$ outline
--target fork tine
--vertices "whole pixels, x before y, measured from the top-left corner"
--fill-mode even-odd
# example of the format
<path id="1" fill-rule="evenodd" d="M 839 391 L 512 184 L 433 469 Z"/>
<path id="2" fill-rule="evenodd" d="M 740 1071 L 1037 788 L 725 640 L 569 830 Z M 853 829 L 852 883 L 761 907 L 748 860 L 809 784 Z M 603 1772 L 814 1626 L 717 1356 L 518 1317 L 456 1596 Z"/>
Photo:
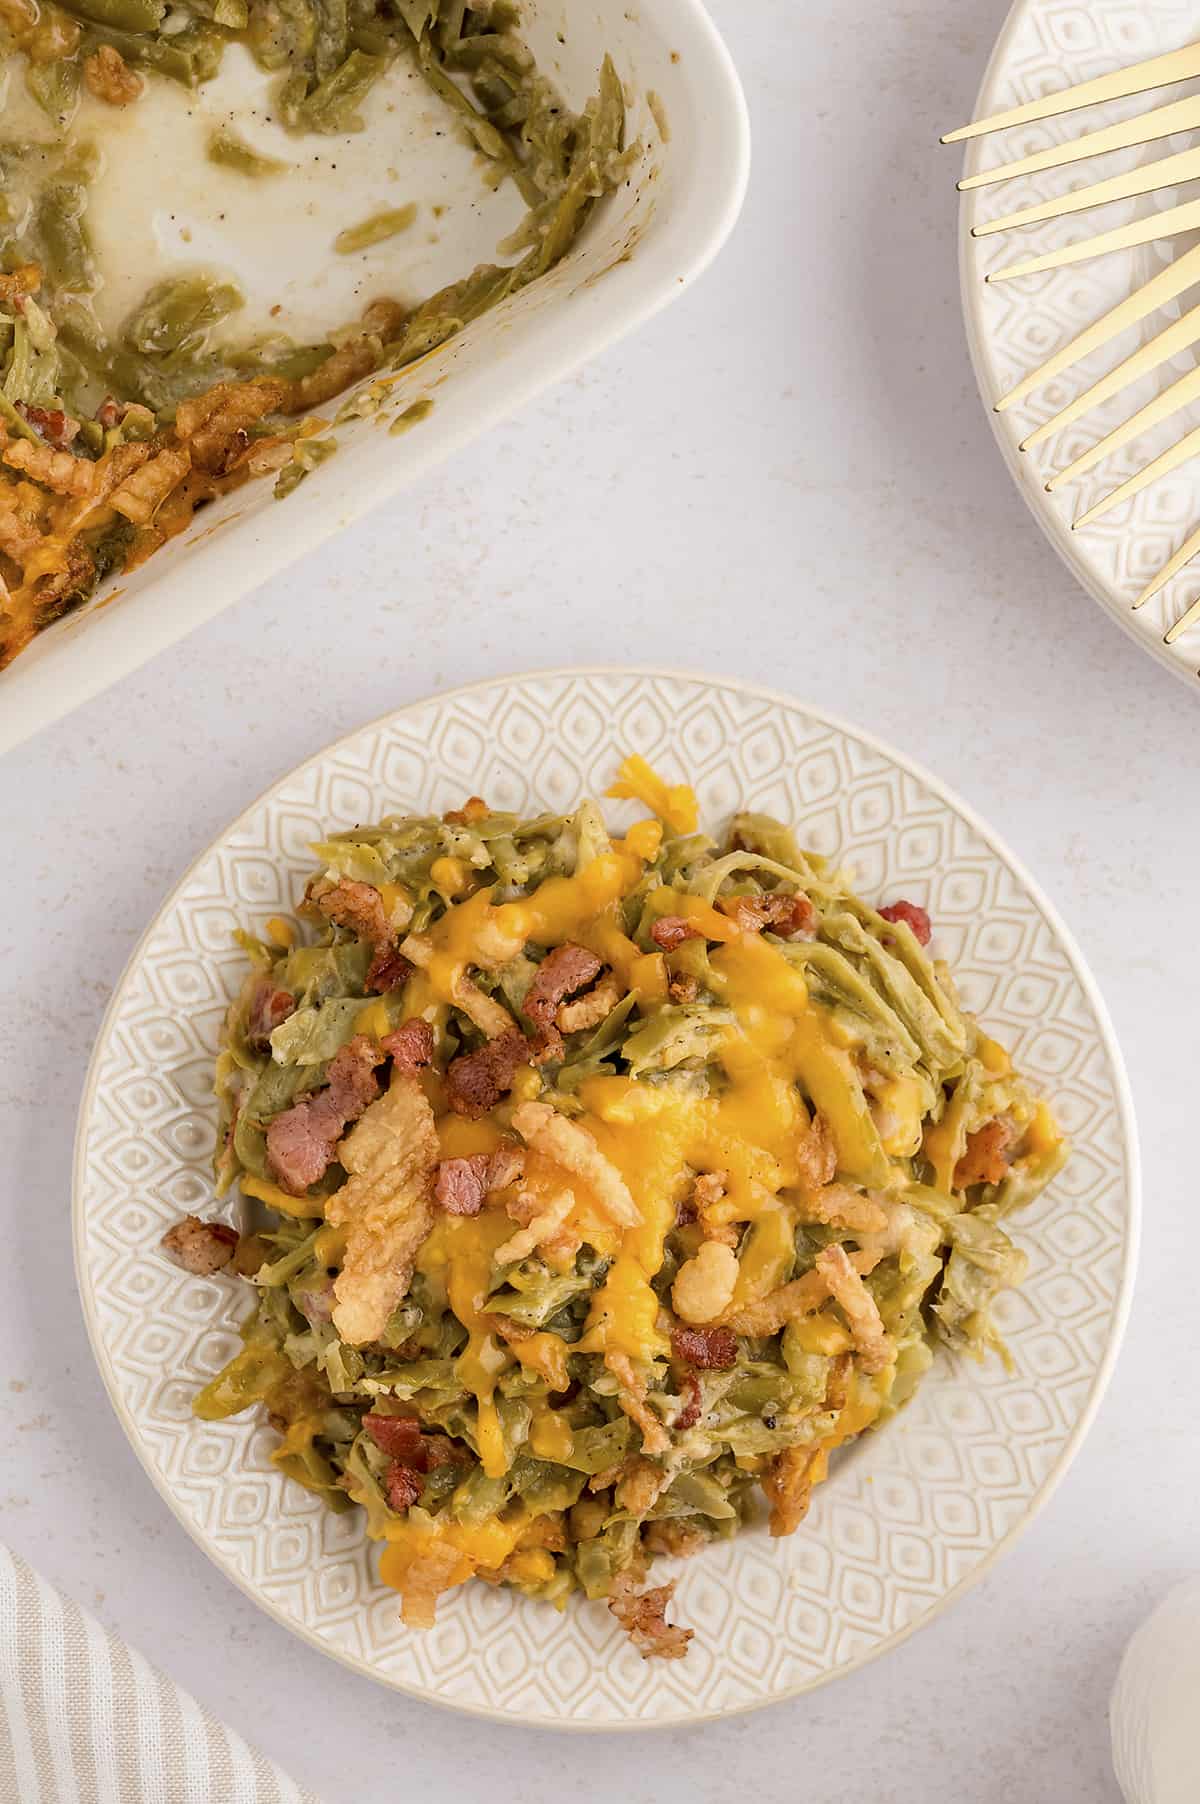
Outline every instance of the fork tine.
<path id="1" fill-rule="evenodd" d="M 1141 433 L 1149 430 L 1200 396 L 1200 369 L 1194 369 L 1168 386 L 1098 442 L 1050 478 L 1045 485 L 1048 492 L 1054 492 L 1120 449 Z"/>
<path id="2" fill-rule="evenodd" d="M 1137 611 L 1151 599 L 1189 562 L 1200 552 L 1200 527 L 1197 527 L 1160 570 L 1132 604 L 1133 611 Z M 1195 611 L 1195 604 L 1169 631 L 1176 636 L 1182 631 Z"/>
<path id="3" fill-rule="evenodd" d="M 1125 360 L 1028 435 L 1018 446 L 1023 451 L 1029 451 L 1140 378 L 1150 373 L 1164 362 L 1200 340 L 1200 304 L 1191 309 L 1141 346 Z"/>
<path id="4" fill-rule="evenodd" d="M 1200 228 L 1200 200 L 1194 200 L 1130 222 L 1125 225 L 1066 246 L 1041 256 L 1026 259 L 989 274 L 985 279 L 989 284 L 1063 267 L 1074 263 L 1178 235 Z"/>
<path id="5" fill-rule="evenodd" d="M 1200 451 L 1200 426 L 1192 430 L 1135 474 L 1112 490 L 1072 523 L 1073 530 L 1077 530 L 1093 522 L 1161 477 L 1168 474 Z"/>
<path id="6" fill-rule="evenodd" d="M 1179 619 L 1174 622 L 1164 635 L 1164 643 L 1171 645 L 1192 625 L 1200 618 L 1200 598 L 1196 599 Z M 1194 549 L 1200 549 L 1200 530 L 1188 542 Z"/>
<path id="7" fill-rule="evenodd" d="M 1011 126 L 1035 122 L 1102 101 L 1129 97 L 1157 87 L 1170 85 L 1200 75 L 1200 43 L 1194 43 L 1127 68 L 1121 69 L 961 127 L 944 135 L 940 141 L 947 145 Z"/>
<path id="8" fill-rule="evenodd" d="M 982 238 L 1003 231 L 1040 223 L 1121 200 L 1133 198 L 1158 189 L 1200 179 L 1200 146 L 1176 153 L 1045 202 L 1027 207 L 972 228 L 971 237 Z"/>
<path id="9" fill-rule="evenodd" d="M 1128 119 L 1084 134 L 1067 142 L 1007 163 L 1003 163 L 958 181 L 959 192 L 968 192 L 1006 180 L 1033 174 L 1118 150 L 1126 149 L 1195 128 L 1200 122 L 1200 97 L 1193 96 L 1152 109 Z"/>
<path id="10" fill-rule="evenodd" d="M 1003 412 L 1024 400 L 1031 392 L 1161 307 L 1200 280 L 1200 246 L 1196 246 L 1146 282 L 1138 289 L 1023 378 L 994 404 L 996 411 Z"/>

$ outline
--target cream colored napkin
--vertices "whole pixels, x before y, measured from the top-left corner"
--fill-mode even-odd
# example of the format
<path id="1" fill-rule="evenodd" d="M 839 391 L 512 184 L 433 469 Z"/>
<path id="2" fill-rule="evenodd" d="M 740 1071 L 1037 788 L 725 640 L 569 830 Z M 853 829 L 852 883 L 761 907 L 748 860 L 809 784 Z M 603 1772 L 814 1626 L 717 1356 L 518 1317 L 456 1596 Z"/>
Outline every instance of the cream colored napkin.
<path id="1" fill-rule="evenodd" d="M 320 1804 L 317 1800 L 79 1607 L 61 1595 L 12 1551 L 0 1544 L 0 1799 L 6 1804 Z"/>

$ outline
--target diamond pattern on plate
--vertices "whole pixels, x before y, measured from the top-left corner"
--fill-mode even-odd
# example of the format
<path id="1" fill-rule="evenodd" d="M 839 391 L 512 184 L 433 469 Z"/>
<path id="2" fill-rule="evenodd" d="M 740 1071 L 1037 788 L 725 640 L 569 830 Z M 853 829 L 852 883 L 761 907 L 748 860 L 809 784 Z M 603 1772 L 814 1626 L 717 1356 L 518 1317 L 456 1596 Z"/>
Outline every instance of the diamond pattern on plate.
<path id="1" fill-rule="evenodd" d="M 341 742 L 274 787 L 197 862 L 155 920 L 115 995 L 85 1089 L 75 1202 L 81 1288 L 98 1361 L 121 1420 L 154 1480 L 213 1559 L 281 1620 L 336 1656 L 407 1692 L 508 1718 L 594 1726 L 682 1721 L 751 1707 L 816 1684 L 889 1646 L 980 1572 L 1061 1473 L 1097 1401 L 1119 1333 L 1132 1259 L 1136 1169 L 1117 1056 L 1077 959 L 1004 855 L 957 804 L 874 744 L 798 705 L 722 682 L 623 672 L 540 676 L 492 683 L 416 705 Z M 796 1537 L 775 1543 L 757 1529 L 680 1567 L 679 1617 L 698 1631 L 682 1669 L 641 1662 L 603 1609 L 574 1602 L 563 1615 L 479 1585 L 444 1600 L 438 1627 L 426 1636 L 403 1629 L 356 1516 L 334 1517 L 271 1467 L 272 1437 L 255 1418 L 204 1425 L 189 1419 L 188 1398 L 232 1352 L 244 1298 L 218 1281 L 189 1278 L 158 1254 L 156 1240 L 183 1207 L 208 1206 L 213 1133 L 209 1075 L 223 1004 L 240 982 L 242 958 L 227 936 L 235 920 L 285 910 L 304 885 L 311 838 L 390 808 L 446 809 L 473 791 L 528 812 L 603 792 L 623 752 L 638 751 L 695 783 L 708 821 L 744 804 L 795 818 L 805 841 L 854 866 L 864 890 L 881 899 L 903 893 L 927 903 L 964 992 L 1053 1094 L 1078 1143 L 1074 1161 L 1018 1229 L 1032 1261 L 1028 1286 L 1003 1301 L 1014 1371 L 940 1359 L 915 1401 L 888 1431 L 847 1450 Z"/>
<path id="2" fill-rule="evenodd" d="M 1053 496 L 1045 492 L 1045 480 L 1094 444 L 1196 363 L 1191 349 L 1023 455 L 1019 441 L 1183 312 L 1176 302 L 1065 371 L 1006 414 L 990 414 L 1019 488 L 1059 553 L 1114 618 L 1169 667 L 1194 681 L 1200 661 L 1200 626 L 1168 648 L 1162 634 L 1200 594 L 1200 562 L 1193 562 L 1136 615 L 1130 604 L 1200 521 L 1200 466 L 1190 461 L 1076 534 L 1069 522 L 1200 422 L 1200 405 L 1183 409 Z M 995 399 L 1197 241 L 1192 234 L 1004 283 L 986 283 L 989 274 L 1023 257 L 1043 254 L 1189 197 L 1171 190 L 985 238 L 970 238 L 970 228 L 1185 147 L 1182 137 L 972 191 L 963 202 L 963 293 L 972 353 L 989 414 Z M 1192 0 L 1017 0 L 978 102 L 980 115 L 990 114 L 1184 45 L 1197 36 Z M 968 171 L 1023 157 L 1176 97 L 1174 89 L 1093 108 L 982 139 L 968 157 Z"/>

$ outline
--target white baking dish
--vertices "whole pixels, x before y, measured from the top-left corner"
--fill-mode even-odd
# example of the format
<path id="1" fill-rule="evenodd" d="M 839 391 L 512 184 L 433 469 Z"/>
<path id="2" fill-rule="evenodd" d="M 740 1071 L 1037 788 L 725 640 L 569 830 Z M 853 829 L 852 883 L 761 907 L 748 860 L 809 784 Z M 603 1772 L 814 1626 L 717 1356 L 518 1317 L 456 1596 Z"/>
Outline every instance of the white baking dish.
<path id="1" fill-rule="evenodd" d="M 75 707 L 346 525 L 661 308 L 702 271 L 726 239 L 737 217 L 748 174 L 749 132 L 744 100 L 731 60 L 699 0 L 526 0 L 523 29 L 541 67 L 576 108 L 591 94 L 603 54 L 611 53 L 627 89 L 629 138 L 642 147 L 627 185 L 598 205 L 573 250 L 549 275 L 472 324 L 438 353 L 403 373 L 387 418 L 417 399 L 432 399 L 431 412 L 403 436 L 389 436 L 376 421 L 358 419 L 337 428 L 339 450 L 283 502 L 273 500 L 270 482 L 252 483 L 200 512 L 190 529 L 129 576 L 119 576 L 84 607 L 43 632 L 0 676 L 0 752 Z M 480 202 L 469 161 L 447 143 L 445 165 L 432 167 L 421 108 L 400 77 L 386 104 L 393 178 L 439 185 L 409 198 L 451 203 L 434 231 L 395 241 L 399 265 L 372 264 L 373 290 L 420 294 L 494 256 L 499 218 Z M 324 181 L 296 227 L 278 238 L 290 268 L 249 242 L 218 247 L 231 260 L 241 259 L 252 313 L 264 300 L 254 289 L 254 264 L 267 264 L 284 300 L 312 299 L 314 254 L 333 271 L 334 263 L 320 248 L 348 218 L 338 184 Z M 129 185 L 152 167 L 151 216 L 161 244 L 189 207 L 189 167 L 158 169 L 140 152 L 126 156 L 114 203 L 143 210 Z M 201 95 L 214 111 L 226 103 L 224 74 Z M 279 187 L 262 193 L 264 214 L 285 204 Z M 325 144 L 362 156 L 362 138 Z M 468 205 L 463 186 L 473 178 L 476 196 Z M 359 195 L 351 215 L 367 213 Z"/>

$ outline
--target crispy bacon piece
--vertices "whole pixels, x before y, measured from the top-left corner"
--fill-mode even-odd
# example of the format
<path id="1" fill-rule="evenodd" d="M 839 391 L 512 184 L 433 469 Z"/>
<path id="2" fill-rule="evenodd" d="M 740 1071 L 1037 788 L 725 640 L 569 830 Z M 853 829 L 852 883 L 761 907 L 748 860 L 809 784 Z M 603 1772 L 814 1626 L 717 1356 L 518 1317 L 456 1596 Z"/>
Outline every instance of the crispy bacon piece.
<path id="1" fill-rule="evenodd" d="M 379 993 L 387 993 L 401 987 L 413 973 L 414 967 L 396 948 L 389 945 L 377 947 L 367 973 L 365 986 L 368 990 Z"/>
<path id="2" fill-rule="evenodd" d="M 709 1536 L 693 1523 L 685 1520 L 667 1518 L 646 1523 L 642 1533 L 642 1545 L 648 1552 L 679 1558 L 690 1557 L 709 1545 Z"/>
<path id="3" fill-rule="evenodd" d="M 484 799 L 478 796 L 471 796 L 465 803 L 461 810 L 452 810 L 445 813 L 442 818 L 446 824 L 469 825 L 480 819 L 485 818 L 490 812 L 488 805 Z"/>
<path id="4" fill-rule="evenodd" d="M 364 1035 L 356 1035 L 328 1064 L 325 1087 L 297 1103 L 270 1121 L 266 1130 L 267 1161 L 276 1180 L 293 1195 L 301 1195 L 324 1175 L 347 1124 L 358 1119 L 379 1093 L 374 1071 L 385 1053 Z"/>
<path id="5" fill-rule="evenodd" d="M 953 1175 L 953 1187 L 962 1190 L 976 1184 L 999 1184 L 1007 1174 L 1011 1163 L 1010 1150 L 1016 1139 L 1016 1129 L 1006 1117 L 997 1117 L 968 1135 L 964 1153 L 957 1163 Z"/>
<path id="6" fill-rule="evenodd" d="M 265 1048 L 274 1029 L 288 1019 L 295 1010 L 295 998 L 288 990 L 277 987 L 270 978 L 264 978 L 255 991 L 248 1015 L 246 1033 L 247 1042 L 255 1051 Z"/>
<path id="7" fill-rule="evenodd" d="M 463 1157 L 446 1159 L 439 1162 L 435 1181 L 434 1202 L 449 1214 L 471 1216 L 479 1214 L 485 1200 L 490 1159 L 486 1152 Z"/>
<path id="8" fill-rule="evenodd" d="M 40 435 L 48 443 L 58 449 L 66 449 L 72 442 L 80 430 L 80 422 L 62 409 L 49 409 L 19 401 L 16 406 L 18 412 Z"/>
<path id="9" fill-rule="evenodd" d="M 681 1363 L 697 1369 L 727 1370 L 736 1363 L 738 1347 L 736 1333 L 728 1326 L 712 1326 L 700 1327 L 676 1324 L 671 1333 L 671 1345 L 674 1358 Z"/>
<path id="10" fill-rule="evenodd" d="M 517 1070 L 530 1061 L 530 1045 L 519 1029 L 513 1029 L 492 1040 L 472 1053 L 462 1055 L 451 1062 L 446 1073 L 446 1094 L 450 1107 L 458 1114 L 473 1118 L 486 1114 L 510 1089 Z"/>
<path id="11" fill-rule="evenodd" d="M 317 908 L 333 923 L 349 930 L 379 949 L 390 949 L 390 931 L 380 891 L 373 885 L 342 877 L 333 885 L 315 896 Z"/>
<path id="12" fill-rule="evenodd" d="M 305 1289 L 293 1292 L 293 1299 L 311 1325 L 321 1325 L 330 1322 L 335 1301 L 332 1277 L 327 1274 L 322 1278 L 313 1280 Z M 264 1258 L 260 1259 L 248 1275 L 252 1276 L 268 1255 L 264 1248 Z"/>
<path id="13" fill-rule="evenodd" d="M 536 1062 L 562 1055 L 563 1037 L 555 1022 L 556 1012 L 565 998 L 583 989 L 597 978 L 602 969 L 602 961 L 583 946 L 568 942 L 553 949 L 539 966 L 522 1005 L 524 1014 L 535 1026 L 538 1034 L 533 1055 Z"/>
<path id="14" fill-rule="evenodd" d="M 686 1400 L 684 1406 L 674 1420 L 673 1427 L 676 1432 L 682 1432 L 692 1427 L 699 1421 L 702 1411 L 702 1390 L 693 1370 L 688 1369 L 682 1376 L 679 1388 Z"/>
<path id="15" fill-rule="evenodd" d="M 932 931 L 930 917 L 924 908 L 905 899 L 877 910 L 881 918 L 892 923 L 906 922 L 921 946 L 928 946 Z"/>
<path id="16" fill-rule="evenodd" d="M 788 1536 L 796 1530 L 807 1514 L 814 1485 L 823 1468 L 825 1454 L 820 1445 L 807 1444 L 785 1448 L 773 1458 L 761 1484 L 770 1506 L 769 1533 L 774 1537 Z"/>
<path id="17" fill-rule="evenodd" d="M 42 273 L 41 267 L 34 262 L 20 266 L 11 273 L 0 273 L 0 302 L 10 306 L 18 305 L 27 296 L 37 293 L 41 287 Z"/>
<path id="18" fill-rule="evenodd" d="M 125 107 L 139 96 L 144 86 L 142 79 L 129 69 L 120 53 L 108 44 L 101 46 L 85 59 L 83 70 L 85 83 L 92 94 L 104 102 L 119 107 Z"/>
<path id="19" fill-rule="evenodd" d="M 430 1023 L 418 1018 L 412 1018 L 402 1024 L 400 1028 L 385 1036 L 379 1042 L 381 1050 L 392 1057 L 394 1069 L 413 1072 L 432 1063 L 435 1043 L 434 1029 Z"/>
<path id="20" fill-rule="evenodd" d="M 462 1444 L 445 1435 L 437 1434 L 428 1434 L 425 1438 L 425 1450 L 430 1471 L 449 1465 L 468 1465 L 472 1463 L 473 1457 L 470 1451 Z"/>
<path id="21" fill-rule="evenodd" d="M 160 1245 L 176 1264 L 192 1275 L 208 1276 L 228 1265 L 236 1253 L 239 1237 L 234 1229 L 221 1222 L 205 1221 L 190 1213 L 173 1225 L 162 1238 Z"/>
<path id="22" fill-rule="evenodd" d="M 387 1471 L 384 1488 L 389 1508 L 398 1513 L 403 1513 L 418 1500 L 422 1489 L 422 1480 L 418 1472 L 397 1460 L 392 1462 Z"/>
<path id="23" fill-rule="evenodd" d="M 802 893 L 755 896 L 733 896 L 719 899 L 716 904 L 719 911 L 727 915 L 742 932 L 757 933 L 768 928 L 783 938 L 812 937 L 815 932 L 817 916 L 815 908 L 810 899 Z"/>
<path id="24" fill-rule="evenodd" d="M 663 952 L 675 951 L 685 940 L 692 938 L 704 938 L 702 930 L 681 916 L 665 915 L 654 923 L 650 929 L 650 937 Z"/>
<path id="25" fill-rule="evenodd" d="M 492 1152 L 442 1160 L 438 1165 L 434 1190 L 434 1202 L 450 1214 L 472 1216 L 478 1214 L 488 1196 L 513 1182 L 523 1174 L 523 1155 L 521 1149 L 506 1142 Z M 504 1248 L 499 1248 L 493 1256 L 498 1263 L 504 1263 Z"/>
<path id="26" fill-rule="evenodd" d="M 429 1468 L 428 1451 L 419 1422 L 415 1418 L 370 1412 L 362 1418 L 362 1427 L 381 1450 L 417 1472 L 424 1472 Z"/>
<path id="27" fill-rule="evenodd" d="M 699 981 L 692 975 L 685 973 L 669 977 L 668 983 L 668 993 L 671 1001 L 680 1004 L 688 1003 L 696 1000 L 700 991 Z"/>
<path id="28" fill-rule="evenodd" d="M 639 1593 L 633 1589 L 640 1578 L 628 1570 L 616 1575 L 609 1599 L 609 1608 L 643 1657 L 680 1658 L 685 1656 L 694 1631 L 666 1623 L 665 1613 L 674 1593 L 674 1582 Z"/>
<path id="29" fill-rule="evenodd" d="M 698 1173 L 694 1179 L 689 1195 L 678 1203 L 676 1213 L 676 1226 L 685 1226 L 702 1218 L 706 1211 L 716 1207 L 725 1197 L 728 1183 L 728 1173 L 724 1171 Z M 732 1241 L 726 1240 L 724 1234 L 710 1229 L 706 1233 L 706 1238 L 722 1239 L 727 1244 L 736 1244 L 736 1233 Z"/>

